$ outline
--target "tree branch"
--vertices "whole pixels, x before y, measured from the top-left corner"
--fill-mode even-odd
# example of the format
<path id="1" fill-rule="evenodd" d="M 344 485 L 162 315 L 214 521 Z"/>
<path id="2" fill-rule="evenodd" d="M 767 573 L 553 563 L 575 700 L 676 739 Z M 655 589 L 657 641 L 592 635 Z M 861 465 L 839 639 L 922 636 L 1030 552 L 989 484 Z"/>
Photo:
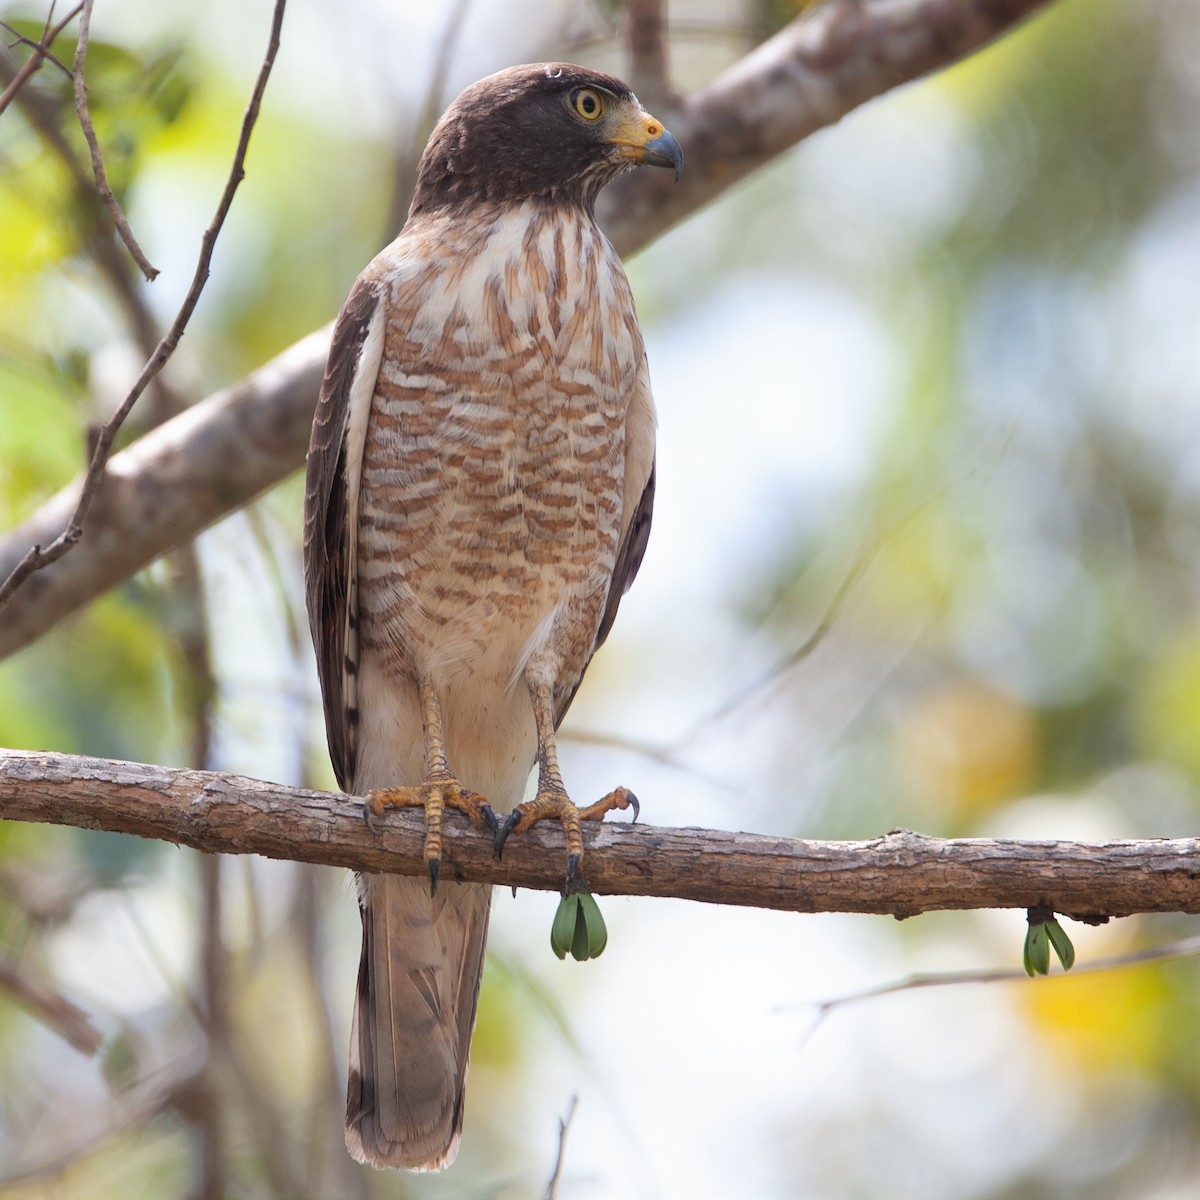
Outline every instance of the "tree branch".
<path id="1" fill-rule="evenodd" d="M 1051 2 L 1047 0 L 828 0 L 809 9 L 702 90 L 686 98 L 678 110 L 659 113 L 685 148 L 687 166 L 678 186 L 663 172 L 641 172 L 623 178 L 602 192 L 596 209 L 602 225 L 635 231 L 640 245 L 649 242 L 742 179 L 816 131 L 833 124 L 869 100 L 975 52 Z M 622 253 L 628 252 L 619 232 L 612 239 Z"/>
<path id="2" fill-rule="evenodd" d="M 243 179 L 246 153 L 279 44 L 286 0 L 276 0 L 268 46 L 245 112 L 233 162 L 213 218 L 204 234 L 192 282 L 172 324 L 118 409 L 97 433 L 76 503 L 68 519 L 49 542 L 33 542 L 0 583 L 0 609 L 31 575 L 65 556 L 81 540 L 84 524 L 102 482 L 117 433 L 137 400 L 170 358 L 181 339 L 207 281 L 213 251 L 237 189 Z M 77 105 L 81 85 L 82 55 L 76 55 Z"/>
<path id="3" fill-rule="evenodd" d="M 652 110 L 670 95 L 666 31 L 666 0 L 627 0 L 624 11 L 624 18 L 629 55 L 629 82 L 644 104 Z"/>
<path id="4" fill-rule="evenodd" d="M 90 36 L 90 23 L 93 0 L 84 0 L 72 73 L 74 101 L 77 117 L 89 151 L 97 191 L 110 214 L 120 237 L 147 281 L 152 281 L 161 273 L 146 258 L 109 183 L 98 138 L 95 131 L 87 101 L 87 89 L 84 71 L 85 62 Z"/>
<path id="5" fill-rule="evenodd" d="M 84 9 L 82 1 L 52 28 L 48 17 L 40 42 L 34 43 L 17 33 L 17 43 L 29 46 L 33 53 L 13 77 L 0 95 L 0 114 L 4 111 L 25 84 L 41 66 L 44 60 L 52 61 L 70 76 L 71 72 L 51 53 L 51 48 L 58 35 Z M 0 23 L 7 31 L 12 28 L 5 23 Z"/>
<path id="6" fill-rule="evenodd" d="M 866 841 L 814 841 L 690 828 L 676 829 L 614 823 L 586 827 L 585 885 L 596 893 L 664 897 L 801 912 L 853 912 L 912 916 L 924 911 L 1045 906 L 1080 919 L 1148 912 L 1200 912 L 1200 838 L 1110 841 L 1101 843 L 933 838 L 902 830 Z M 290 788 L 244 777 L 41 752 L 0 751 L 0 818 L 71 825 L 160 839 L 214 853 L 251 853 L 367 871 L 425 875 L 422 816 L 414 811 L 389 813 L 376 835 L 362 821 L 362 800 L 348 795 Z M 503 861 L 495 859 L 490 839 L 453 819 L 444 844 L 442 880 L 483 882 L 558 891 L 564 875 L 561 831 L 542 824 L 508 843 Z"/>
<path id="7" fill-rule="evenodd" d="M 0 952 L 0 990 L 8 994 L 41 1021 L 56 1031 L 78 1050 L 87 1055 L 94 1055 L 102 1043 L 102 1036 L 85 1011 L 68 1000 L 55 989 L 5 953 Z"/>
<path id="8" fill-rule="evenodd" d="M 66 557 L 29 577 L 4 608 L 0 626 L 0 658 L 14 652 L 43 634 L 52 625 L 237 508 L 244 506 L 303 462 L 331 332 L 327 326 L 289 348 L 240 383 L 219 392 L 153 430 L 111 458 L 93 497 L 87 537 Z M 63 528 L 78 500 L 77 482 L 60 491 L 0 541 L 0 576 L 6 575 L 29 546 L 47 543 Z"/>
<path id="9" fill-rule="evenodd" d="M 685 146 L 689 165 L 678 187 L 648 171 L 628 176 L 602 194 L 601 221 L 618 251 L 629 255 L 812 132 L 835 121 L 866 100 L 972 52 L 1048 4 L 1050 0 L 828 0 L 788 26 L 705 89 L 685 101 L 678 117 L 663 113 Z M 43 569 L 9 600 L 0 629 L 0 657 L 12 653 L 109 588 L 279 481 L 302 464 L 328 342 L 328 328 L 304 339 L 242 383 L 158 429 L 110 461 L 107 475 L 94 497 L 88 537 L 67 557 Z M 42 545 L 63 528 L 79 484 L 50 499 L 32 518 L 0 540 L 0 578 L 10 573 L 31 546 Z M 267 398 L 273 421 L 263 421 L 254 396 Z"/>

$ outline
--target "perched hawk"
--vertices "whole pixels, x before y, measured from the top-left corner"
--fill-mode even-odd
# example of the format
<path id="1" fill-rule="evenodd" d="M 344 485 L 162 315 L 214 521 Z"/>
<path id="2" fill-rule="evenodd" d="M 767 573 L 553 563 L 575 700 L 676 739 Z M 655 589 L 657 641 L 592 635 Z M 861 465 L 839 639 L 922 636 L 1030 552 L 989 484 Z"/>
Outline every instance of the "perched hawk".
<path id="1" fill-rule="evenodd" d="M 654 418 L 644 347 L 626 274 L 592 214 L 599 189 L 637 163 L 682 168 L 680 145 L 616 78 L 565 63 L 514 67 L 472 85 L 448 108 L 426 146 L 407 224 L 358 279 L 338 318 L 309 450 L 305 515 L 306 591 L 334 770 L 343 789 L 368 796 L 370 812 L 403 803 L 425 807 L 429 879 L 374 875 L 358 877 L 363 943 L 351 1041 L 346 1140 L 353 1156 L 377 1166 L 435 1170 L 453 1161 L 462 1126 L 463 1092 L 489 919 L 490 887 L 437 882 L 442 814 L 448 804 L 504 836 L 545 816 L 560 819 L 566 832 L 569 873 L 582 853 L 579 820 L 636 802 L 622 787 L 582 812 L 568 800 L 559 772 L 554 733 L 641 562 L 649 530 L 654 486 Z M 536 799 L 518 806 L 534 761 L 539 767 Z"/>

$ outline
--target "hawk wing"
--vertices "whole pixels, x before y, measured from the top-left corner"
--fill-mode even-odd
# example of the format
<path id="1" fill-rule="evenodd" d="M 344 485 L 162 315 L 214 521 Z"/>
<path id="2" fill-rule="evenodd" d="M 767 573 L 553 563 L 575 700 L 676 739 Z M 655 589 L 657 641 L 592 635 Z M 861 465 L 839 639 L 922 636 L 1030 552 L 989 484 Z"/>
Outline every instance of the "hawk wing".
<path id="1" fill-rule="evenodd" d="M 604 608 L 590 655 L 578 677 L 567 681 L 555 696 L 555 729 L 560 726 L 581 684 L 592 656 L 603 645 L 613 626 L 621 600 L 632 585 L 643 560 L 650 533 L 656 484 L 655 437 L 655 417 L 646 361 L 643 356 L 626 425 L 625 492 L 626 512 L 623 517 L 621 536 Z"/>
<path id="2" fill-rule="evenodd" d="M 319 396 L 307 461 L 304 527 L 304 566 L 307 606 L 321 684 L 329 750 L 337 780 L 345 791 L 353 788 L 359 719 L 356 677 L 358 669 L 357 519 L 362 459 L 367 422 L 383 352 L 386 309 L 379 282 L 361 277 L 348 297 L 335 323 L 330 354 Z"/>

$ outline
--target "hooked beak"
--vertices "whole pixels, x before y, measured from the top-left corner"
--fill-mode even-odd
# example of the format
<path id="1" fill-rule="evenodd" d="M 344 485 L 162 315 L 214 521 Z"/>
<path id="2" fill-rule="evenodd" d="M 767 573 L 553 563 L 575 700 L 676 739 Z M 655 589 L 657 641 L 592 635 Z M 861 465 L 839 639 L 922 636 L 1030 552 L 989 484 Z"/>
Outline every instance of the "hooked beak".
<path id="1" fill-rule="evenodd" d="M 613 138 L 608 139 L 611 144 L 622 147 L 626 155 L 641 164 L 674 168 L 676 182 L 682 173 L 684 162 L 683 151 L 678 141 L 655 117 L 643 112 L 639 112 L 624 123 Z"/>

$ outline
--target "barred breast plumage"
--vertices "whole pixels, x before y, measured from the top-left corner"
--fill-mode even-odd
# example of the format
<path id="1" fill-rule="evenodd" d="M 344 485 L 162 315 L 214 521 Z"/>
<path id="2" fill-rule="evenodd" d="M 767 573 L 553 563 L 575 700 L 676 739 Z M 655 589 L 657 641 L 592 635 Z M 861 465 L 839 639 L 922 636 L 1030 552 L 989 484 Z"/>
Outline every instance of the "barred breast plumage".
<path id="1" fill-rule="evenodd" d="M 644 370 L 644 352 L 623 267 L 589 218 L 533 202 L 462 228 L 419 225 L 376 261 L 371 272 L 389 300 L 381 369 L 366 431 L 359 516 L 359 573 L 364 619 L 363 655 L 376 657 L 383 674 L 429 671 L 444 690 L 448 757 L 463 778 L 504 807 L 514 803 L 513 788 L 488 793 L 465 767 L 472 750 L 455 736 L 478 722 L 452 718 L 454 696 L 469 707 L 498 702 L 480 689 L 509 693 L 533 653 L 555 654 L 560 675 L 577 680 L 592 651 L 622 532 L 627 419 L 631 405 L 641 405 L 634 421 L 652 423 L 648 389 L 636 386 Z"/>

